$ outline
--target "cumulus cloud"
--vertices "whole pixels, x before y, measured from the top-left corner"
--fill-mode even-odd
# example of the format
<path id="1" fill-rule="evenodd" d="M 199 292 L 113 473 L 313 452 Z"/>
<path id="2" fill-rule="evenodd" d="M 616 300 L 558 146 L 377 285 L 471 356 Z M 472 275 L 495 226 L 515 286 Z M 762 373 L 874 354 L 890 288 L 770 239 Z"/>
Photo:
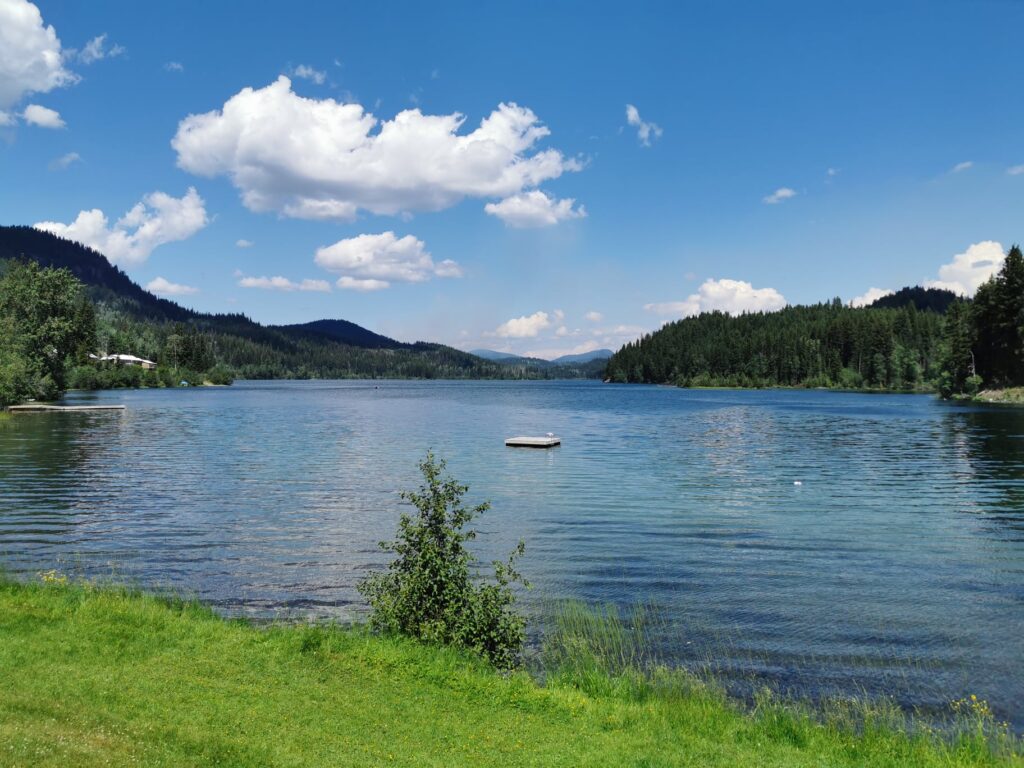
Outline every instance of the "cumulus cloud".
<path id="1" fill-rule="evenodd" d="M 44 25 L 39 9 L 27 0 L 4 0 L 0 5 L 0 109 L 15 105 L 26 95 L 32 93 L 44 93 L 60 87 L 73 84 L 78 81 L 79 77 L 64 67 L 64 56 L 54 27 Z"/>
<path id="2" fill-rule="evenodd" d="M 591 322 L 597 323 L 603 321 L 603 316 L 601 312 L 595 311 L 590 311 L 585 314 L 585 319 Z"/>
<path id="3" fill-rule="evenodd" d="M 631 104 L 626 104 L 626 113 L 627 123 L 631 126 L 636 128 L 638 138 L 643 146 L 650 147 L 653 139 L 661 138 L 663 131 L 656 123 L 643 121 L 636 107 Z"/>
<path id="4" fill-rule="evenodd" d="M 330 292 L 330 285 L 326 280 L 306 279 L 296 282 L 282 276 L 264 277 L 252 277 L 242 276 L 238 281 L 239 287 L 284 291 L 288 292 L 295 291 Z"/>
<path id="5" fill-rule="evenodd" d="M 797 195 L 796 191 L 787 187 L 780 187 L 772 193 L 762 198 L 763 203 L 771 205 L 778 204 Z"/>
<path id="6" fill-rule="evenodd" d="M 492 335 L 503 338 L 534 338 L 543 330 L 547 328 L 552 324 L 549 314 L 543 311 L 538 311 L 531 315 L 510 319 L 498 326 Z"/>
<path id="7" fill-rule="evenodd" d="M 174 283 L 162 277 L 159 276 L 146 284 L 145 288 L 153 294 L 165 296 L 176 296 L 189 295 L 198 293 L 198 288 L 186 285 Z"/>
<path id="8" fill-rule="evenodd" d="M 78 152 L 73 151 L 51 161 L 48 166 L 49 170 L 54 171 L 65 170 L 73 164 L 81 161 L 81 157 Z"/>
<path id="9" fill-rule="evenodd" d="M 310 80 L 319 85 L 324 83 L 326 79 L 326 73 L 318 70 L 310 66 L 302 64 L 297 66 L 292 70 L 292 74 L 296 77 Z"/>
<path id="10" fill-rule="evenodd" d="M 184 71 L 184 67 L 182 63 L 175 61 L 167 61 L 163 66 L 164 70 L 170 72 L 177 72 L 179 73 Z"/>
<path id="11" fill-rule="evenodd" d="M 1003 247 L 998 241 L 983 241 L 969 246 L 965 252 L 955 255 L 950 263 L 943 265 L 939 268 L 939 280 L 927 280 L 924 287 L 946 289 L 964 296 L 973 296 L 978 287 L 999 271 L 1005 259 Z"/>
<path id="12" fill-rule="evenodd" d="M 78 60 L 87 65 L 108 58 L 114 58 L 121 55 L 125 52 L 125 47 L 115 44 L 108 47 L 106 44 L 107 33 L 104 33 L 95 37 L 86 44 L 81 51 L 74 54 Z"/>
<path id="13" fill-rule="evenodd" d="M 283 76 L 262 89 L 246 88 L 230 98 L 221 109 L 183 119 L 172 142 L 180 168 L 200 176 L 228 176 L 239 191 L 244 205 L 255 212 L 276 212 L 292 218 L 350 220 L 361 210 L 388 215 L 417 211 L 435 211 L 450 207 L 466 197 L 505 198 L 582 167 L 555 149 L 535 150 L 535 145 L 550 133 L 530 109 L 503 102 L 470 133 L 459 133 L 466 120 L 462 114 L 427 115 L 416 109 L 404 110 L 390 120 L 380 121 L 358 104 L 300 97 L 292 91 L 290 79 Z"/>
<path id="14" fill-rule="evenodd" d="M 253 242 L 246 239 L 239 239 L 235 243 L 236 247 L 244 249 L 252 247 L 254 244 Z"/>
<path id="15" fill-rule="evenodd" d="M 144 262 L 155 248 L 167 243 L 186 239 L 205 227 L 208 222 L 203 200 L 194 188 L 190 188 L 182 198 L 176 198 L 159 191 L 147 195 L 112 226 L 101 209 L 82 210 L 71 224 L 45 221 L 36 223 L 34 227 L 83 244 L 105 255 L 112 263 L 132 265 Z"/>
<path id="16" fill-rule="evenodd" d="M 66 127 L 65 123 L 57 111 L 35 104 L 30 104 L 25 109 L 22 114 L 23 119 L 30 124 L 45 128 L 58 129 Z"/>
<path id="17" fill-rule="evenodd" d="M 451 260 L 445 260 L 436 265 L 422 240 L 410 235 L 399 238 L 391 230 L 380 234 L 365 234 L 338 241 L 332 245 L 318 248 L 315 254 L 315 262 L 322 268 L 342 275 L 338 282 L 339 287 L 360 290 L 376 290 L 388 287 L 391 282 L 421 282 L 429 280 L 431 276 L 446 277 L 460 277 L 462 273 L 457 263 Z"/>
<path id="18" fill-rule="evenodd" d="M 1020 175 L 1024 174 L 1024 164 L 1013 166 L 1007 169 L 1007 174 L 1013 176 Z"/>
<path id="19" fill-rule="evenodd" d="M 685 317 L 713 311 L 721 311 L 731 314 L 739 314 L 745 312 L 765 312 L 779 310 L 787 304 L 781 293 L 773 288 L 754 288 L 750 282 L 727 279 L 707 279 L 696 292 L 683 301 L 645 304 L 644 309 L 663 316 L 676 316 Z"/>
<path id="20" fill-rule="evenodd" d="M 863 294 L 853 298 L 849 301 L 850 306 L 855 308 L 868 306 L 877 300 L 885 296 L 893 294 L 892 289 L 884 289 L 871 287 Z"/>
<path id="21" fill-rule="evenodd" d="M 972 168 L 974 164 L 973 161 L 965 161 L 956 164 L 951 170 L 951 173 L 959 173 L 966 170 Z"/>
<path id="22" fill-rule="evenodd" d="M 551 226 L 565 220 L 583 218 L 587 215 L 582 205 L 574 209 L 575 200 L 571 198 L 558 200 L 539 190 L 530 190 L 507 198 L 497 203 L 489 203 L 485 205 L 485 212 L 498 217 L 508 226 L 516 228 L 531 228 Z"/>
<path id="23" fill-rule="evenodd" d="M 370 292 L 384 289 L 389 287 L 390 283 L 382 280 L 366 278 L 355 278 L 348 276 L 341 276 L 336 283 L 339 288 L 347 290 L 353 290 L 361 292 Z"/>

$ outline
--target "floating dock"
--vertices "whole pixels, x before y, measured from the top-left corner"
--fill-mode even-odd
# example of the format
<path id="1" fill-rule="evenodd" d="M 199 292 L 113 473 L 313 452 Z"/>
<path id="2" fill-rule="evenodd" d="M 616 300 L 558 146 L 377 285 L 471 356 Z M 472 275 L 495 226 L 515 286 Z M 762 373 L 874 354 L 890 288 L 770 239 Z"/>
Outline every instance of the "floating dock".
<path id="1" fill-rule="evenodd" d="M 72 412 L 95 411 L 125 410 L 125 405 L 59 405 L 36 403 L 28 403 L 19 405 L 9 406 L 7 410 L 11 412 Z"/>
<path id="2" fill-rule="evenodd" d="M 507 438 L 504 444 L 508 447 L 547 448 L 558 446 L 561 442 L 560 438 L 553 436 L 543 436 L 539 437 L 525 436 Z"/>

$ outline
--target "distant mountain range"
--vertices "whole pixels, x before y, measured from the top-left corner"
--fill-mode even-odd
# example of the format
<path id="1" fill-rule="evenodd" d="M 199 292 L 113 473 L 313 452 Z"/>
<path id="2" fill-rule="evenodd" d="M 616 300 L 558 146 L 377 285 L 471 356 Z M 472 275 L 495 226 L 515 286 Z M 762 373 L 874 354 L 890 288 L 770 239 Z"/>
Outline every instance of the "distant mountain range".
<path id="1" fill-rule="evenodd" d="M 562 365 L 586 363 L 610 358 L 615 353 L 611 350 L 600 349 L 582 353 L 565 355 L 549 360 L 484 349 L 470 350 L 470 354 L 484 359 L 505 364 L 539 364 Z"/>
<path id="2" fill-rule="evenodd" d="M 490 360 L 438 343 L 397 341 L 342 319 L 324 319 L 289 325 L 263 325 L 239 313 L 217 314 L 197 312 L 156 296 L 138 285 L 101 254 L 85 246 L 27 226 L 0 226 L 0 270 L 5 259 L 30 259 L 45 267 L 67 268 L 85 285 L 98 309 L 100 334 L 110 348 L 101 351 L 134 354 L 159 361 L 169 336 L 178 333 L 179 326 L 190 326 L 212 337 L 218 363 L 228 366 L 241 378 L 349 378 L 353 377 L 436 378 L 563 378 L 600 377 L 604 365 L 583 361 L 566 361 L 565 365 L 539 360 L 510 365 Z"/>

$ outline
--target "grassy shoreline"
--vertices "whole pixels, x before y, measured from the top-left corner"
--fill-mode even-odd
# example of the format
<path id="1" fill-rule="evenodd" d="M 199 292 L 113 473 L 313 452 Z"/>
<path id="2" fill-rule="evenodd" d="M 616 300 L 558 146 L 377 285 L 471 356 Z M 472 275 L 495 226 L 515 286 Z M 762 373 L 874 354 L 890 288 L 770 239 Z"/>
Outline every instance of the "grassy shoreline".
<path id="1" fill-rule="evenodd" d="M 929 732 L 909 733 L 884 715 L 862 717 L 856 729 L 839 716 L 822 718 L 767 699 L 748 712 L 695 678 L 656 671 L 642 679 L 634 675 L 612 675 L 585 664 L 555 670 L 542 685 L 523 672 L 504 675 L 463 654 L 402 639 L 372 636 L 364 629 L 301 625 L 260 628 L 248 622 L 223 620 L 206 607 L 117 588 L 51 579 L 49 584 L 0 583 L 0 765 L 332 765 L 883 766 L 1024 766 L 1016 740 L 987 731 L 984 718 L 955 737 L 940 738 Z"/>

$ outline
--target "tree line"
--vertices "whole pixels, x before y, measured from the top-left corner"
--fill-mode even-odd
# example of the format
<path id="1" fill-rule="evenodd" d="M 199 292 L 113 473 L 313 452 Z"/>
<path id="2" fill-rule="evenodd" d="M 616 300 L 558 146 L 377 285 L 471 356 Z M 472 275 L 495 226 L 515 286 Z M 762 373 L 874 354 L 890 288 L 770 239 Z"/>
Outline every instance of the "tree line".
<path id="1" fill-rule="evenodd" d="M 944 395 L 975 394 L 981 387 L 1000 388 L 1024 386 L 1024 256 L 1018 246 L 1012 246 L 999 272 L 980 287 L 971 301 L 959 301 L 952 304 L 947 312 L 944 331 L 944 357 L 940 388 Z"/>
<path id="2" fill-rule="evenodd" d="M 619 350 L 607 363 L 606 376 L 612 382 L 668 383 L 683 386 L 728 386 L 751 387 L 792 386 L 906 391 L 939 390 L 946 396 L 976 393 L 980 387 L 1024 386 L 1024 258 L 1016 245 L 1008 253 L 1000 271 L 979 288 L 973 300 L 961 299 L 947 291 L 909 287 L 866 308 L 853 308 L 836 299 L 827 303 L 733 316 L 716 311 L 672 322 Z"/>

